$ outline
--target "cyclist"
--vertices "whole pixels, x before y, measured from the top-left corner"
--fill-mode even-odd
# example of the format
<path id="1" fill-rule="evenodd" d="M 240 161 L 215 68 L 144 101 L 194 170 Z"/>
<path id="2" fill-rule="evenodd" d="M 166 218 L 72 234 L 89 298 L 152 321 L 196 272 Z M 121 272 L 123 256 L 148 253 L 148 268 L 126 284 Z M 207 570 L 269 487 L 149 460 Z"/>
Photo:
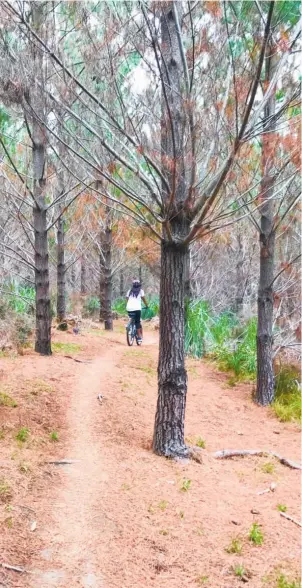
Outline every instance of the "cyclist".
<path id="1" fill-rule="evenodd" d="M 142 342 L 142 335 L 141 314 L 142 306 L 141 302 L 142 300 L 147 308 L 148 306 L 144 293 L 144 291 L 141 287 L 141 283 L 138 279 L 134 279 L 132 284 L 132 288 L 128 292 L 126 297 L 127 303 L 127 309 L 129 317 L 132 318 L 134 315 L 137 334 L 139 344 Z"/>

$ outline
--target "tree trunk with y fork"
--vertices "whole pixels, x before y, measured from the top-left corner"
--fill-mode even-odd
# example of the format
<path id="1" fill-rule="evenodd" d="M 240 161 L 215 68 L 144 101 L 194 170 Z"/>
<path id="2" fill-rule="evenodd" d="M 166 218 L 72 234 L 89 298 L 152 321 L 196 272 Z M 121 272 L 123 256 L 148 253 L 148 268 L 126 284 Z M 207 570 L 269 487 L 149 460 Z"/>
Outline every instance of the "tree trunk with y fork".
<path id="1" fill-rule="evenodd" d="M 158 372 L 158 395 L 153 442 L 153 448 L 156 454 L 172 457 L 184 457 L 190 453 L 184 442 L 184 426 L 187 388 L 187 376 L 185 368 L 184 332 L 185 316 L 185 283 L 187 279 L 189 254 L 188 249 L 184 242 L 189 232 L 190 225 L 183 207 L 186 196 L 186 178 L 184 157 L 185 153 L 185 133 L 187 116 L 183 101 L 184 71 L 177 34 L 177 18 L 181 24 L 181 3 L 168 2 L 162 4 L 161 29 L 162 71 L 162 107 L 161 130 L 162 167 L 169 185 L 169 191 L 163 185 L 163 197 L 166 213 L 170 220 L 170 228 L 168 234 L 164 228 L 161 250 L 160 311 L 160 338 Z"/>
<path id="2" fill-rule="evenodd" d="M 272 117 L 275 111 L 275 96 L 273 92 L 265 108 L 264 118 L 269 121 L 265 126 L 262 141 L 262 177 L 260 198 L 262 202 L 260 210 L 261 215 L 260 226 L 260 273 L 258 293 L 258 316 L 257 339 L 257 377 L 256 402 L 264 406 L 270 404 L 274 398 L 274 382 L 275 384 L 273 361 L 273 291 L 275 244 L 274 217 L 274 202 L 272 197 L 274 190 L 274 150 L 271 142 L 275 140 L 274 135 L 275 123 Z M 267 46 L 265 69 L 265 81 L 269 83 L 274 73 L 275 65 L 274 49 L 271 44 Z"/>
<path id="3" fill-rule="evenodd" d="M 66 313 L 66 279 L 65 256 L 64 229 L 64 221 L 62 217 L 60 217 L 57 224 L 57 318 L 60 322 L 64 320 Z"/>
<path id="4" fill-rule="evenodd" d="M 43 121 L 46 117 L 44 97 L 39 83 L 43 83 L 43 56 L 38 47 L 32 45 L 31 49 L 35 69 L 38 73 L 36 82 L 30 91 L 30 99 L 35 113 L 32 118 L 32 152 L 33 174 L 33 193 L 35 201 L 33 212 L 35 259 L 36 318 L 36 331 L 35 350 L 44 355 L 51 355 L 51 310 L 49 284 L 49 267 L 47 221 L 47 206 L 45 200 L 46 176 L 46 134 L 35 114 Z M 42 31 L 44 19 L 44 3 L 32 3 L 32 18 L 33 26 L 38 32 Z"/>

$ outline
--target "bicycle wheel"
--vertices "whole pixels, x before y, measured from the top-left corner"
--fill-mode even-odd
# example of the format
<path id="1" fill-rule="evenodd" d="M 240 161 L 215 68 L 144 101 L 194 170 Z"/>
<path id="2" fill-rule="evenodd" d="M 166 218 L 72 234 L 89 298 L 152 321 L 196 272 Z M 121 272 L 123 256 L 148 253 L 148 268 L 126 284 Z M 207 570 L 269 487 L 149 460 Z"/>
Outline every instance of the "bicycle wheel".
<path id="1" fill-rule="evenodd" d="M 135 326 L 132 324 L 130 324 L 127 328 L 126 334 L 127 336 L 127 342 L 128 346 L 132 346 L 134 341 L 135 335 Z"/>

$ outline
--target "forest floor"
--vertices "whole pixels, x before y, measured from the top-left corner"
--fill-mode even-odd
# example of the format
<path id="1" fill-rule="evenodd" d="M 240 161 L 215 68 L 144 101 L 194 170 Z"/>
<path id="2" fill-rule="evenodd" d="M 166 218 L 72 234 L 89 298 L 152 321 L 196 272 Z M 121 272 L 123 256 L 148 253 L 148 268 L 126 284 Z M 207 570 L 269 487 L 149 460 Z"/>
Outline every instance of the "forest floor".
<path id="1" fill-rule="evenodd" d="M 228 386 L 228 377 L 206 361 L 188 360 L 189 386 L 186 421 L 186 440 L 194 445 L 199 437 L 205 441 L 202 465 L 195 462 L 183 464 L 155 456 L 150 449 L 156 401 L 158 333 L 146 327 L 143 347 L 128 348 L 125 343 L 125 325 L 119 320 L 112 334 L 88 325 L 79 335 L 54 331 L 55 353 L 49 358 L 41 357 L 29 350 L 22 356 L 0 357 L 0 564 L 25 567 L 24 573 L 0 567 L 0 586 L 11 588 L 176 588 L 202 586 L 209 588 L 236 588 L 244 583 L 251 588 L 299 586 L 282 582 L 282 574 L 291 582 L 298 576 L 300 565 L 300 528 L 280 515 L 278 505 L 286 506 L 288 515 L 300 521 L 300 471 L 290 469 L 270 457 L 248 457 L 225 460 L 213 459 L 212 452 L 222 449 L 269 449 L 296 461 L 300 460 L 300 428 L 295 423 L 281 424 L 269 409 L 262 409 L 254 405 L 251 398 L 251 385 Z M 255 546 L 248 537 L 253 523 L 259 523 L 264 543 Z M 65 459 L 75 460 L 65 465 L 54 465 L 48 462 Z M 258 495 L 272 484 L 276 484 L 275 491 Z M 240 554 L 227 552 L 234 539 L 233 546 Z M 8 396 L 18 403 L 16 407 L 2 405 L 11 403 Z M 91 363 L 77 363 L 67 355 Z"/>

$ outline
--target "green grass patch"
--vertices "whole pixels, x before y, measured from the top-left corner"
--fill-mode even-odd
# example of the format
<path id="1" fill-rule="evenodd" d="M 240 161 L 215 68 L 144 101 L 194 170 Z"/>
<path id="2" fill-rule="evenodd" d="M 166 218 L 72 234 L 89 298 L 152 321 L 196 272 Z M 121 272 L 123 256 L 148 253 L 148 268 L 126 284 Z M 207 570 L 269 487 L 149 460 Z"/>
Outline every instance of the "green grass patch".
<path id="1" fill-rule="evenodd" d="M 271 462 L 267 462 L 262 465 L 261 469 L 264 473 L 273 474 L 275 470 L 275 465 Z"/>
<path id="2" fill-rule="evenodd" d="M 4 392 L 0 392 L 0 406 L 12 407 L 13 408 L 17 407 L 17 402 L 10 396 Z"/>
<path id="3" fill-rule="evenodd" d="M 294 421 L 301 422 L 301 401 L 300 378 L 299 372 L 291 366 L 282 366 L 276 375 L 275 398 L 272 407 L 278 419 L 282 422 L 287 422 Z"/>
<path id="4" fill-rule="evenodd" d="M 264 537 L 261 529 L 258 523 L 253 523 L 248 536 L 250 541 L 256 545 L 262 545 L 264 540 Z"/>
<path id="5" fill-rule="evenodd" d="M 205 440 L 200 437 L 198 437 L 196 441 L 196 446 L 200 447 L 201 448 L 205 449 L 206 445 L 206 444 Z"/>
<path id="6" fill-rule="evenodd" d="M 276 588 L 301 588 L 301 580 L 296 579 L 292 580 L 287 578 L 284 574 L 280 574 L 277 579 L 276 584 Z"/>
<path id="7" fill-rule="evenodd" d="M 4 503 L 9 502 L 12 497 L 12 490 L 9 484 L 4 478 L 0 478 L 0 501 Z"/>
<path id="8" fill-rule="evenodd" d="M 243 548 L 241 540 L 238 537 L 233 539 L 232 540 L 230 544 L 225 550 L 227 553 L 232 554 L 241 554 Z"/>
<path id="9" fill-rule="evenodd" d="M 180 490 L 183 492 L 187 492 L 190 488 L 192 483 L 190 479 L 183 479 L 182 481 Z"/>
<path id="10" fill-rule="evenodd" d="M 81 346 L 77 344 L 73 343 L 68 343 L 54 342 L 56 343 L 52 343 L 52 350 L 56 353 L 60 354 L 71 353 L 76 353 L 81 351 Z"/>
<path id="11" fill-rule="evenodd" d="M 50 440 L 53 442 L 57 442 L 59 441 L 59 437 L 58 432 L 54 431 L 53 430 L 50 434 Z"/>
<path id="12" fill-rule="evenodd" d="M 16 436 L 16 440 L 22 443 L 26 442 L 27 438 L 28 439 L 30 432 L 28 428 L 24 427 L 22 427 L 18 432 Z"/>
<path id="13" fill-rule="evenodd" d="M 245 578 L 247 578 L 247 580 L 250 576 L 250 574 L 243 564 L 238 564 L 232 567 L 234 574 L 234 575 L 242 580 Z"/>
<path id="14" fill-rule="evenodd" d="M 38 379 L 34 379 L 32 380 L 26 380 L 24 383 L 26 387 L 28 387 L 32 396 L 38 396 L 39 394 L 46 393 L 50 393 L 54 391 L 54 388 L 49 384 L 43 380 Z"/>
<path id="15" fill-rule="evenodd" d="M 278 504 L 277 506 L 277 510 L 280 512 L 285 512 L 283 513 L 287 512 L 287 506 L 282 504 Z"/>

